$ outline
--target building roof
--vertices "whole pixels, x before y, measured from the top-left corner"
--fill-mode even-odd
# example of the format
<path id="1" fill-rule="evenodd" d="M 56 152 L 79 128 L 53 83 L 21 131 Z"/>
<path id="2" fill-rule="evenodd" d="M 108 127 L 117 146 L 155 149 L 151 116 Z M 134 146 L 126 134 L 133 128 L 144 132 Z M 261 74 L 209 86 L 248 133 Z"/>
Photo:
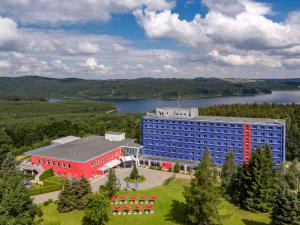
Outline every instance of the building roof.
<path id="1" fill-rule="evenodd" d="M 90 160 L 101 155 L 109 152 L 121 146 L 136 147 L 140 147 L 140 145 L 136 143 L 134 139 L 125 139 L 121 141 L 113 141 L 105 140 L 104 136 L 99 136 L 93 135 L 77 140 L 65 144 L 57 145 L 52 145 L 51 147 L 35 152 L 31 155 L 53 158 L 63 160 L 73 161 L 80 162 L 85 162 Z"/>
<path id="2" fill-rule="evenodd" d="M 278 124 L 283 125 L 285 124 L 285 120 L 284 119 L 280 119 L 260 118 L 256 118 L 236 117 L 230 117 L 214 116 L 210 116 L 200 115 L 196 117 L 192 118 L 183 118 L 169 117 L 165 117 L 159 116 L 154 113 L 149 113 L 143 118 L 151 118 L 168 119 L 183 120 L 202 121 L 221 122 L 231 122 L 235 123 L 239 122 L 240 123 L 267 124 Z"/>
<path id="3" fill-rule="evenodd" d="M 145 155 L 141 155 L 143 156 L 139 157 L 139 160 L 147 160 L 161 162 L 170 162 L 174 163 L 178 162 L 180 164 L 184 164 L 192 166 L 197 166 L 199 163 L 199 161 L 195 161 L 179 159 L 170 158 L 166 157 L 155 156 Z"/>
<path id="4" fill-rule="evenodd" d="M 77 140 L 82 139 L 79 137 L 71 136 L 67 136 L 65 137 L 53 140 L 52 139 L 52 143 L 57 144 L 64 144 Z"/>
<path id="5" fill-rule="evenodd" d="M 114 132 L 110 131 L 105 133 L 105 134 L 109 134 L 120 135 L 125 133 L 123 132 Z"/>

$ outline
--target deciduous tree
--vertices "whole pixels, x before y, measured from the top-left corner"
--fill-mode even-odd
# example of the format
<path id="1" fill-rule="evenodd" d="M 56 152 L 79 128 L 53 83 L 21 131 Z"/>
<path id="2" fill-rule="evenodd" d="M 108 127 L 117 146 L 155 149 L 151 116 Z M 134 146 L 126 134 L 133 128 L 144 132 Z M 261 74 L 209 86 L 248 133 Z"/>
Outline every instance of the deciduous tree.
<path id="1" fill-rule="evenodd" d="M 84 216 L 82 220 L 82 224 L 85 225 L 104 225 L 108 222 L 109 218 L 109 214 L 110 206 L 109 202 L 106 196 L 100 193 L 96 193 L 96 194 L 89 195 L 88 200 L 86 207 L 84 211 Z"/>

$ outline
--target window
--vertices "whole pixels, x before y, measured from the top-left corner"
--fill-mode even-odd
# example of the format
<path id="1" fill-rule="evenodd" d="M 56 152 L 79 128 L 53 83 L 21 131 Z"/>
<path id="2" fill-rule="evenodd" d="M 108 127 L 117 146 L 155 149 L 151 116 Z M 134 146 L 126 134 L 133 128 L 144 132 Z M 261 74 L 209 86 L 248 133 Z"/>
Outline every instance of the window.
<path id="1" fill-rule="evenodd" d="M 94 167 L 94 162 L 92 162 L 91 165 L 91 167 Z"/>
<path id="2" fill-rule="evenodd" d="M 60 162 L 59 163 L 58 161 L 57 166 L 60 167 Z"/>
<path id="3" fill-rule="evenodd" d="M 65 169 L 66 165 L 64 162 L 62 165 Z"/>
<path id="4" fill-rule="evenodd" d="M 68 168 L 71 169 L 71 164 L 68 164 Z"/>

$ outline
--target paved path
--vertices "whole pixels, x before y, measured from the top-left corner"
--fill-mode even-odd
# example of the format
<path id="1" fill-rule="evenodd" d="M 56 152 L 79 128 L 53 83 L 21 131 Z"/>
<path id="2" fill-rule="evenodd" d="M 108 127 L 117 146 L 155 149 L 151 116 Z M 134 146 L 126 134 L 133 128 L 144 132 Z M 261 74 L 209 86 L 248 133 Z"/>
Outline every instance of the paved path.
<path id="1" fill-rule="evenodd" d="M 153 187 L 160 186 L 164 181 L 172 176 L 172 173 L 167 172 L 163 171 L 151 170 L 152 169 L 142 168 L 138 167 L 139 174 L 141 174 L 146 178 L 145 182 L 141 183 L 138 188 L 139 190 L 148 189 Z M 34 196 L 33 198 L 35 203 L 39 204 L 50 199 L 56 200 L 57 199 L 60 192 L 61 191 L 55 191 L 57 192 L 52 192 Z M 117 177 L 119 178 L 121 182 L 122 188 L 124 188 L 126 183 L 123 179 L 130 174 L 131 170 L 131 168 L 126 169 L 122 168 L 123 169 L 117 169 L 116 172 Z M 93 193 L 99 190 L 99 186 L 105 183 L 108 177 L 104 176 L 96 179 L 91 182 L 92 189 Z M 130 185 L 133 186 L 133 184 Z"/>

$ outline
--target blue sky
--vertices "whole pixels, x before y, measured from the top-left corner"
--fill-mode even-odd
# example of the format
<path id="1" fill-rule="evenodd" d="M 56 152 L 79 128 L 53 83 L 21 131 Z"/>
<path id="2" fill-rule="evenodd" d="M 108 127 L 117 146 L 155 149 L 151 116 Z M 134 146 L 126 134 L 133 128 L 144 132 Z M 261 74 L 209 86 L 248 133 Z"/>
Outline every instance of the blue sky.
<path id="1" fill-rule="evenodd" d="M 53 77 L 73 77 L 89 79 L 110 79 L 148 77 L 181 77 L 192 78 L 201 76 L 207 77 L 271 78 L 300 77 L 300 1 L 296 0 L 201 0 L 174 1 L 164 0 L 143 0 L 121 1 L 109 0 L 104 2 L 100 0 L 91 1 L 73 0 L 66 0 L 62 2 L 58 0 L 47 1 L 35 0 L 1 0 L 0 5 L 0 76 L 16 76 L 33 75 Z"/>

